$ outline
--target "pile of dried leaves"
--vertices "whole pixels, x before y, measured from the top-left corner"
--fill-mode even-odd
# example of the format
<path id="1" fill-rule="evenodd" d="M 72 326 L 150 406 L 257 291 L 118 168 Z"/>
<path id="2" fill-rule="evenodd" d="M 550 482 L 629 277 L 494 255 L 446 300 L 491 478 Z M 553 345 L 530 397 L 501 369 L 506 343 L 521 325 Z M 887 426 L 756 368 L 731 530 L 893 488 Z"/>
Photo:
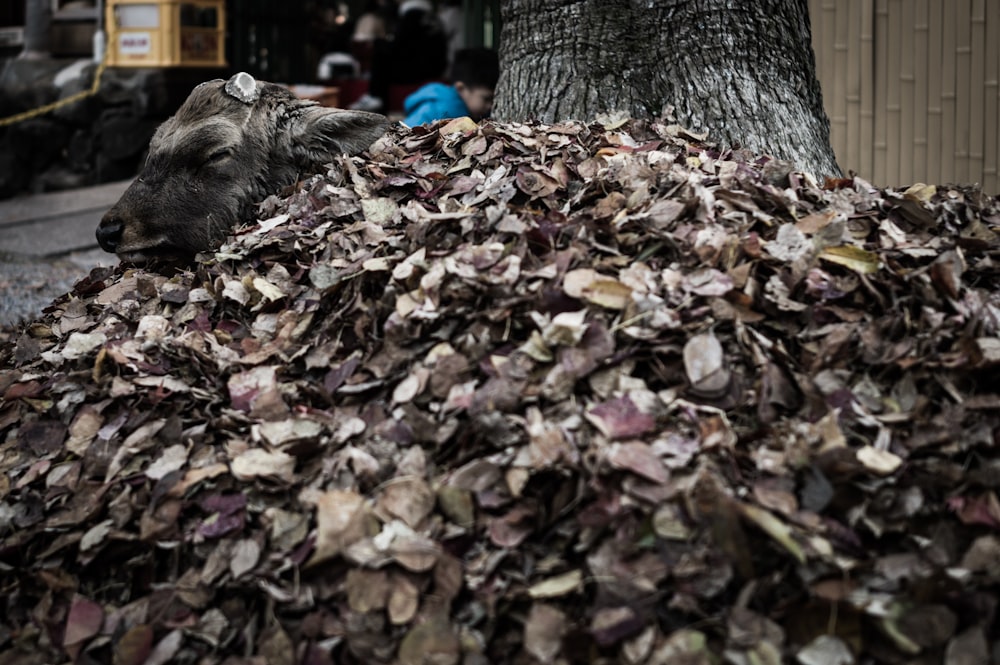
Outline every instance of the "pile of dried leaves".
<path id="1" fill-rule="evenodd" d="M 220 251 L 172 277 L 135 269 L 98 270 L 2 346 L 0 382 L 0 662 L 329 664 L 333 663 L 897 663 L 982 663 L 1000 648 L 1000 451 L 1000 203 L 970 189 L 915 186 L 905 191 L 877 190 L 858 178 L 819 185 L 778 162 L 717 149 L 679 128 L 656 122 L 479 126 L 463 120 L 385 136 L 366 158 L 343 159 L 287 197 L 264 202 L 260 223 L 241 230 Z"/>

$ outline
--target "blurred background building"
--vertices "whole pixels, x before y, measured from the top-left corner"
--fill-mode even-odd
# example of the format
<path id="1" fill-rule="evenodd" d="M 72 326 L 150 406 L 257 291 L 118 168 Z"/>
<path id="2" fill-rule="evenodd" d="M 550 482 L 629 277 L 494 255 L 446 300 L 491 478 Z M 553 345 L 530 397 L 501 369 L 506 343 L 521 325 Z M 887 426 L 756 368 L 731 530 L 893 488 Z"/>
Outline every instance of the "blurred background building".
<path id="1" fill-rule="evenodd" d="M 350 51 L 350 40 L 355 23 L 365 10 L 367 0 L 294 0 L 288 3 L 271 0 L 219 0 L 225 7 L 225 57 L 231 70 L 246 71 L 260 78 L 276 81 L 308 82 L 313 79 L 321 56 L 330 51 Z M 0 5 L 0 57 L 15 57 L 23 47 L 27 6 L 39 3 L 48 6 L 51 19 L 49 49 L 53 57 L 74 57 L 91 55 L 92 37 L 98 26 L 101 5 L 113 4 L 115 0 L 4 0 Z M 464 28 L 464 41 L 466 46 L 495 46 L 499 36 L 499 0 L 462 0 L 461 5 Z M 123 4 L 148 6 L 170 4 L 183 7 L 207 4 L 202 0 L 124 0 Z M 399 3 L 387 0 L 387 11 L 392 11 Z M 441 1 L 436 4 L 443 8 L 447 3 Z"/>

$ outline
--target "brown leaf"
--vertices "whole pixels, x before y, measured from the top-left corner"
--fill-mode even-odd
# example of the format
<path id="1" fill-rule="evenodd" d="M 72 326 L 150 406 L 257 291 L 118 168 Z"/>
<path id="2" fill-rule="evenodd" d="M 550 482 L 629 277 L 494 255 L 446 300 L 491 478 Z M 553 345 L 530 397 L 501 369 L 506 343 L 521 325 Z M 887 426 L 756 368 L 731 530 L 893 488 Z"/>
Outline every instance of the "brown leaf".
<path id="1" fill-rule="evenodd" d="M 586 418 L 603 434 L 611 439 L 620 439 L 640 436 L 653 430 L 657 424 L 654 415 L 642 412 L 631 398 L 625 396 L 594 405 L 585 412 Z"/>
<path id="2" fill-rule="evenodd" d="M 230 570 L 234 579 L 238 579 L 243 575 L 254 569 L 259 562 L 261 551 L 260 545 L 254 540 L 249 538 L 238 541 L 235 545 L 230 562 Z"/>
<path id="3" fill-rule="evenodd" d="M 531 508 L 523 504 L 518 504 L 516 507 L 501 517 L 490 520 L 489 533 L 491 541 L 499 547 L 517 547 L 530 535 L 534 528 L 535 513 Z"/>
<path id="4" fill-rule="evenodd" d="M 285 630 L 279 624 L 275 623 L 265 628 L 257 641 L 257 651 L 268 665 L 296 665 L 297 661 L 293 642 Z"/>
<path id="5" fill-rule="evenodd" d="M 365 613 L 385 608 L 392 588 L 389 579 L 388 573 L 384 571 L 370 571 L 353 568 L 348 571 L 345 586 L 350 608 L 356 612 Z"/>
<path id="6" fill-rule="evenodd" d="M 341 554 L 345 547 L 355 542 L 366 535 L 367 524 L 369 513 L 365 498 L 353 491 L 332 490 L 319 495 L 317 502 L 317 538 L 314 553 L 306 565 L 313 566 Z"/>
<path id="7" fill-rule="evenodd" d="M 594 614 L 590 624 L 590 631 L 597 643 L 603 646 L 610 646 L 634 634 L 643 627 L 644 622 L 632 608 L 624 606 L 598 609 Z"/>
<path id="8" fill-rule="evenodd" d="M 114 665 L 142 665 L 147 662 L 152 650 L 154 635 L 153 628 L 148 625 L 139 625 L 128 629 L 114 644 L 113 659 Z"/>
<path id="9" fill-rule="evenodd" d="M 562 649 L 562 640 L 568 629 L 568 623 L 566 615 L 558 609 L 550 605 L 536 602 L 532 606 L 526 621 L 524 631 L 524 648 L 540 663 L 554 663 Z"/>
<path id="10" fill-rule="evenodd" d="M 959 298 L 962 287 L 962 276 L 966 267 L 962 254 L 956 250 L 943 252 L 930 266 L 930 275 L 935 286 L 946 296 L 955 299 Z"/>
<path id="11" fill-rule="evenodd" d="M 17 432 L 17 439 L 20 446 L 30 450 L 37 456 L 53 453 L 60 449 L 66 439 L 67 429 L 61 422 L 49 420 L 41 420 L 28 423 L 20 427 Z"/>
<path id="12" fill-rule="evenodd" d="M 104 419 L 97 409 L 90 405 L 84 405 L 77 413 L 68 430 L 69 437 L 65 444 L 67 450 L 79 456 L 83 456 L 103 425 Z"/>
<path id="13" fill-rule="evenodd" d="M 144 665 L 166 665 L 173 661 L 182 643 L 183 638 L 183 634 L 181 630 L 175 629 L 162 638 L 151 651 L 146 660 Z"/>
<path id="14" fill-rule="evenodd" d="M 685 345 L 683 351 L 685 370 L 689 380 L 695 390 L 709 394 L 716 393 L 726 388 L 730 381 L 730 374 L 727 368 L 725 356 L 721 343 L 712 332 L 692 336 Z"/>
<path id="15" fill-rule="evenodd" d="M 422 479 L 414 477 L 396 479 L 385 488 L 378 499 L 378 507 L 388 515 L 399 518 L 409 526 L 416 529 L 432 511 L 435 504 L 435 495 L 429 486 Z"/>
<path id="16" fill-rule="evenodd" d="M 99 631 L 104 620 L 104 611 L 100 605 L 80 595 L 75 595 L 72 600 L 67 618 L 63 640 L 64 646 L 78 645 L 95 636 Z"/>
<path id="17" fill-rule="evenodd" d="M 449 485 L 443 485 L 438 489 L 437 501 L 443 513 L 452 521 L 461 527 L 468 528 L 474 524 L 475 510 L 471 493 L 465 490 Z"/>
<path id="18" fill-rule="evenodd" d="M 404 637 L 400 643 L 398 655 L 399 660 L 402 665 L 423 665 L 427 663 L 433 663 L 443 665 L 454 665 L 460 661 L 461 650 L 459 640 L 452 627 L 444 617 L 435 617 L 413 627 Z"/>
<path id="19" fill-rule="evenodd" d="M 412 621 L 418 610 L 422 594 L 419 589 L 408 576 L 396 574 L 392 576 L 391 588 L 388 598 L 387 609 L 390 622 L 395 625 L 403 625 Z"/>
<path id="20" fill-rule="evenodd" d="M 246 481 L 261 477 L 269 477 L 290 483 L 294 482 L 294 471 L 296 459 L 290 455 L 281 451 L 269 451 L 257 448 L 249 448 L 232 460 L 230 466 L 233 476 L 240 480 Z"/>
<path id="21" fill-rule="evenodd" d="M 638 441 L 622 443 L 615 443 L 610 446 L 606 457 L 611 466 L 617 469 L 630 471 L 656 483 L 665 483 L 669 478 L 668 473 L 662 462 L 649 445 Z"/>
<path id="22" fill-rule="evenodd" d="M 394 540 L 390 553 L 396 562 L 406 569 L 415 572 L 422 572 L 428 570 L 434 566 L 440 555 L 440 550 L 433 541 L 413 536 L 405 536 Z"/>

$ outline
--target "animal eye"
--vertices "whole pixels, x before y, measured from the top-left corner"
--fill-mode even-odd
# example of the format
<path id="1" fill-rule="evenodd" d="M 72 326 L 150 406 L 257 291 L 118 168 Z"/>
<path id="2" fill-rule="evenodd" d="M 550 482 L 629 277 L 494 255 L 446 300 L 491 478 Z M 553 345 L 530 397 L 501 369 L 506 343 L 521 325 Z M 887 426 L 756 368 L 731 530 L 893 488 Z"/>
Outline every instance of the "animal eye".
<path id="1" fill-rule="evenodd" d="M 231 148 L 224 148 L 211 153 L 209 156 L 203 163 L 203 165 L 207 165 L 220 162 L 231 156 L 232 152 Z"/>

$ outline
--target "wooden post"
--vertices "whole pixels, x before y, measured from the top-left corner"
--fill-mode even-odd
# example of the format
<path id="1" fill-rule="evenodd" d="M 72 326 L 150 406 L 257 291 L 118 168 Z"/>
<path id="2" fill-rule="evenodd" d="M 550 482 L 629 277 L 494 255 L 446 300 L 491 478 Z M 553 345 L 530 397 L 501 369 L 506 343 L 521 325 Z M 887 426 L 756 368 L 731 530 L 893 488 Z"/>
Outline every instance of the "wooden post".
<path id="1" fill-rule="evenodd" d="M 24 45 L 19 57 L 23 59 L 41 59 L 49 56 L 51 15 L 51 0 L 25 0 L 25 14 Z"/>

